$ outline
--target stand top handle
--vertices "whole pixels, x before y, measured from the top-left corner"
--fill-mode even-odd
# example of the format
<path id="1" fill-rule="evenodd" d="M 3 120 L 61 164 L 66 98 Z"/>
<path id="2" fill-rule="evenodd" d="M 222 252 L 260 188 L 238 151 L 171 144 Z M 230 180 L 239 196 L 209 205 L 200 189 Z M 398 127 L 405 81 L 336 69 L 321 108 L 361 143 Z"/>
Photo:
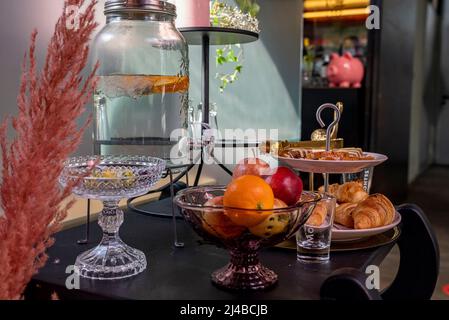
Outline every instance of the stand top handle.
<path id="1" fill-rule="evenodd" d="M 334 120 L 328 127 L 326 131 L 326 151 L 330 151 L 331 147 L 331 141 L 332 137 L 331 135 L 332 131 L 339 123 L 341 117 L 341 113 L 340 108 L 335 105 L 330 103 L 326 103 L 326 104 L 321 105 L 318 109 L 316 113 L 316 119 L 323 129 L 326 125 L 322 119 L 322 112 L 326 109 L 333 109 L 336 115 L 335 119 Z"/>

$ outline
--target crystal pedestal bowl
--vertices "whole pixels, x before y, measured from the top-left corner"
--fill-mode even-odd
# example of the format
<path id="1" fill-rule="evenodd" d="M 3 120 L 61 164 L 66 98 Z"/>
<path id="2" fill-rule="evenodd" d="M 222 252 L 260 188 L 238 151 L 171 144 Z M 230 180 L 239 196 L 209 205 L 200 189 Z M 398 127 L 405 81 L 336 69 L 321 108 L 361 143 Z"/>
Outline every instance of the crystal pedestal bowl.
<path id="1" fill-rule="evenodd" d="M 99 200 L 103 201 L 104 208 L 99 217 L 98 222 L 103 231 L 103 238 L 98 246 L 78 256 L 75 265 L 77 271 L 83 277 L 93 279 L 107 280 L 127 278 L 135 275 L 146 269 L 147 263 L 144 253 L 125 244 L 119 237 L 119 229 L 124 219 L 123 211 L 119 207 L 119 201 L 126 198 L 134 197 L 146 194 L 155 183 L 160 179 L 165 168 L 165 162 L 160 159 L 144 156 L 89 156 L 72 158 L 67 161 L 60 179 L 61 186 L 73 185 L 73 193 L 80 197 Z"/>
<path id="2" fill-rule="evenodd" d="M 300 202 L 291 207 L 267 210 L 247 210 L 225 207 L 213 204 L 220 203 L 220 198 L 224 195 L 226 187 L 197 187 L 184 190 L 176 196 L 175 203 L 179 206 L 184 217 L 192 226 L 196 232 L 206 240 L 226 249 L 230 252 L 230 263 L 226 266 L 212 274 L 212 282 L 219 287 L 232 290 L 262 290 L 273 286 L 278 280 L 277 274 L 259 263 L 258 254 L 261 248 L 275 245 L 291 237 L 297 232 L 298 228 L 306 222 L 320 198 L 317 193 L 304 192 Z M 248 220 L 257 217 L 263 217 L 261 222 L 250 228 L 244 227 L 235 223 L 239 218 Z"/>

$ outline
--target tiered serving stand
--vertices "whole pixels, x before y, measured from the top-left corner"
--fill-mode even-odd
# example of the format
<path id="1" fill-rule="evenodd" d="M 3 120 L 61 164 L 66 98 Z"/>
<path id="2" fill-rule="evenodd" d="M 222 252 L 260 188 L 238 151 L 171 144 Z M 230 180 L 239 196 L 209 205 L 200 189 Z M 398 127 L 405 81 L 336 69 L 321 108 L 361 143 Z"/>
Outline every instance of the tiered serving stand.
<path id="1" fill-rule="evenodd" d="M 357 173 L 367 169 L 372 168 L 385 162 L 388 158 L 383 155 L 372 153 L 365 153 L 365 154 L 373 157 L 373 160 L 351 161 L 320 160 L 296 159 L 281 157 L 274 155 L 279 161 L 286 163 L 296 170 L 302 172 L 313 174 L 323 174 L 325 179 L 325 191 L 328 192 L 329 184 L 329 174 L 336 174 Z M 331 150 L 332 136 L 332 131 L 338 126 L 341 116 L 341 112 L 339 107 L 330 103 L 326 103 L 319 107 L 316 114 L 317 122 L 323 127 L 327 126 L 322 119 L 322 112 L 327 109 L 333 110 L 335 114 L 335 120 L 327 127 L 325 148 L 326 152 Z"/>
<path id="2" fill-rule="evenodd" d="M 326 194 L 329 190 L 329 178 L 330 174 L 350 174 L 364 172 L 364 177 L 363 185 L 368 193 L 368 188 L 370 176 L 369 172 L 376 166 L 381 164 L 389 159 L 384 155 L 364 152 L 366 156 L 372 156 L 372 160 L 349 161 L 296 159 L 280 157 L 276 154 L 272 154 L 278 161 L 286 163 L 294 169 L 299 172 L 309 173 L 309 182 L 310 192 L 315 189 L 313 185 L 314 174 L 323 174 L 324 178 L 324 187 Z M 370 246 L 388 243 L 395 240 L 399 235 L 396 227 L 401 221 L 401 216 L 397 214 L 394 223 L 386 228 L 378 228 L 367 231 L 363 230 L 352 230 L 348 233 L 334 228 L 336 233 L 340 233 L 338 239 L 340 241 L 347 241 L 358 240 L 387 232 L 394 230 L 386 239 L 378 239 L 377 243 L 362 243 L 361 247 L 368 245 Z M 341 114 L 340 108 L 336 105 L 328 103 L 319 107 L 316 114 L 317 121 L 322 127 L 326 126 L 322 118 L 322 112 L 328 109 L 333 110 L 335 115 L 334 120 L 327 128 L 326 133 L 325 150 L 330 152 L 332 141 L 332 131 L 337 127 L 340 120 Z M 350 246 L 351 249 L 358 248 L 357 246 Z"/>

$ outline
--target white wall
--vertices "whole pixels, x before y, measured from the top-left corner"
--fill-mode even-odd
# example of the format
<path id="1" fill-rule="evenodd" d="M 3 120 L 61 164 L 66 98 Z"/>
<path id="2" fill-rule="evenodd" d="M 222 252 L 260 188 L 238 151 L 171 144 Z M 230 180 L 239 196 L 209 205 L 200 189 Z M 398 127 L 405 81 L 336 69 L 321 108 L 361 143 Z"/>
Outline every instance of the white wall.
<path id="1" fill-rule="evenodd" d="M 0 41 L 1 45 L 0 54 L 0 95 L 1 99 L 0 110 L 0 119 L 5 119 L 5 117 L 16 114 L 17 110 L 16 99 L 20 83 L 21 65 L 24 54 L 28 48 L 30 35 L 33 29 L 37 28 L 39 32 L 37 50 L 38 62 L 41 67 L 45 57 L 45 50 L 48 43 L 53 32 L 55 24 L 62 11 L 63 0 L 41 0 L 37 1 L 29 0 L 4 0 L 0 2 Z M 83 143 L 77 153 L 82 154 L 90 153 L 92 149 L 90 141 L 91 132 L 87 132 Z M 104 6 L 104 0 L 99 2 L 98 21 L 104 24 L 104 20 L 101 8 Z M 11 130 L 9 135 L 12 136 Z M 81 123 L 85 119 L 81 119 Z"/>

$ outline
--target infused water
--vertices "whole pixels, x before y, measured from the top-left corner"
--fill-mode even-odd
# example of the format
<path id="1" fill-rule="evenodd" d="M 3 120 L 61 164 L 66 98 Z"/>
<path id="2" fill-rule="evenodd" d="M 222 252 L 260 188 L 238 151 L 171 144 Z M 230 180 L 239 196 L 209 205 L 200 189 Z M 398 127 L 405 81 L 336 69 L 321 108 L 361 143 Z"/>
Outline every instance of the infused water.
<path id="1" fill-rule="evenodd" d="M 183 127 L 185 120 L 185 96 L 189 87 L 189 76 L 138 75 L 115 74 L 111 75 L 98 77 L 98 83 L 94 98 L 96 129 L 95 136 L 97 151 L 103 154 L 128 154 L 151 155 L 166 159 L 170 158 L 171 149 L 177 144 L 176 137 L 172 137 L 172 132 Z"/>

